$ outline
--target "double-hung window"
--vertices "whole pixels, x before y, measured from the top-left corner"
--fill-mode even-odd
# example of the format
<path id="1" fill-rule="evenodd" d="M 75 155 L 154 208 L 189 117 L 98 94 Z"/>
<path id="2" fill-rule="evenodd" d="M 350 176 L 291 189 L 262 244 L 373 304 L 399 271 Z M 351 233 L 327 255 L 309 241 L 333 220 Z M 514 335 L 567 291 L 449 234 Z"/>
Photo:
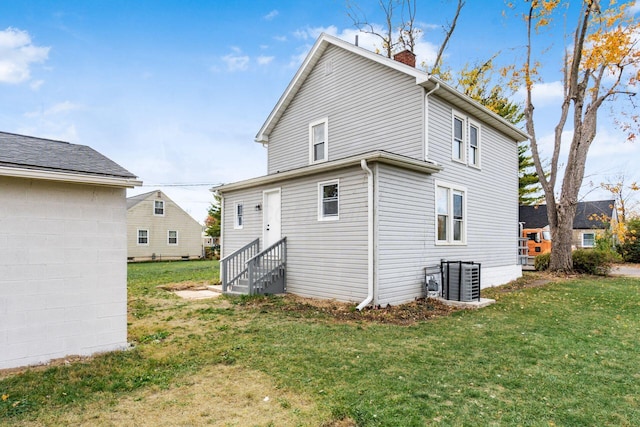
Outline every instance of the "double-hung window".
<path id="1" fill-rule="evenodd" d="M 241 202 L 237 202 L 234 206 L 234 228 L 237 229 L 242 229 L 243 227 L 244 222 L 243 203 Z"/>
<path id="2" fill-rule="evenodd" d="M 149 243 L 149 231 L 146 229 L 138 229 L 137 232 L 137 244 L 140 245 L 148 245 Z"/>
<path id="3" fill-rule="evenodd" d="M 164 216 L 164 201 L 160 200 L 155 200 L 154 203 L 154 215 L 160 216 Z"/>
<path id="4" fill-rule="evenodd" d="M 314 163 L 323 162 L 328 160 L 328 119 L 325 118 L 320 120 L 310 123 L 309 128 L 310 152 L 310 163 Z"/>
<path id="5" fill-rule="evenodd" d="M 466 189 L 448 184 L 436 183 L 436 244 L 466 244 L 466 228 L 467 224 L 466 207 Z"/>
<path id="6" fill-rule="evenodd" d="M 464 163 L 470 166 L 480 168 L 481 140 L 481 130 L 480 125 L 469 118 L 459 113 L 454 111 L 452 119 L 452 159 L 457 162 Z"/>
<path id="7" fill-rule="evenodd" d="M 475 123 L 469 120 L 469 146 L 468 165 L 476 167 L 480 167 L 480 127 Z"/>
<path id="8" fill-rule="evenodd" d="M 595 245 L 595 233 L 583 233 L 582 236 L 582 247 L 594 247 Z"/>
<path id="9" fill-rule="evenodd" d="M 168 245 L 178 245 L 178 231 L 170 230 L 168 232 Z"/>
<path id="10" fill-rule="evenodd" d="M 466 120 L 462 117 L 454 114 L 453 119 L 453 130 L 452 153 L 452 159 L 458 161 L 465 162 L 465 132 L 464 132 Z"/>
<path id="11" fill-rule="evenodd" d="M 335 179 L 334 181 L 322 182 L 318 184 L 318 221 L 335 220 L 339 219 L 339 182 Z"/>

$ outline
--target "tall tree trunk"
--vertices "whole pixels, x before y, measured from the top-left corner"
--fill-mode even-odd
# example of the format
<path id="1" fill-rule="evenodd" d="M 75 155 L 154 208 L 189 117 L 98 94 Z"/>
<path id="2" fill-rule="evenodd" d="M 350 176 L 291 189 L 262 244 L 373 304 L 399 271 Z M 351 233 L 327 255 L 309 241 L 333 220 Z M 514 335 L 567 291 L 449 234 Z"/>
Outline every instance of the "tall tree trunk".
<path id="1" fill-rule="evenodd" d="M 573 270 L 572 255 L 572 237 L 573 221 L 577 206 L 575 203 L 564 204 L 562 200 L 556 204 L 556 226 L 551 226 L 552 242 L 552 249 L 550 261 L 550 268 L 554 271 L 569 273 Z"/>

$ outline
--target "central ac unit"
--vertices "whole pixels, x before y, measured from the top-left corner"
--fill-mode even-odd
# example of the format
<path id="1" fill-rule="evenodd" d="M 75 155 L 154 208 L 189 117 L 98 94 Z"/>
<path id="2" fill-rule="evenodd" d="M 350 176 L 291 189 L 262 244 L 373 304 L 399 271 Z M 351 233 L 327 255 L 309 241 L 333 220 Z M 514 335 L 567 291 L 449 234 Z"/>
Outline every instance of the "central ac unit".
<path id="1" fill-rule="evenodd" d="M 443 262 L 442 266 L 443 282 L 443 295 L 445 299 L 466 302 L 480 300 L 480 264 L 468 262 L 458 262 Z"/>

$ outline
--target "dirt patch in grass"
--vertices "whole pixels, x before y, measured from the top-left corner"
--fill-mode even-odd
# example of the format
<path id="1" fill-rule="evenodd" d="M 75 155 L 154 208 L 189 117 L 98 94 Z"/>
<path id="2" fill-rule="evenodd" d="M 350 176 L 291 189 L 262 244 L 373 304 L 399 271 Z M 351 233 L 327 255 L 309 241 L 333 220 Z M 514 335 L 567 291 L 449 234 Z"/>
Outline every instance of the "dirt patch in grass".
<path id="1" fill-rule="evenodd" d="M 184 281 L 184 282 L 164 284 L 157 287 L 157 288 L 171 292 L 175 291 L 188 290 L 206 290 L 208 285 L 210 285 L 210 281 Z"/>
<path id="2" fill-rule="evenodd" d="M 371 322 L 401 325 L 407 325 L 448 315 L 461 309 L 444 304 L 438 300 L 421 298 L 409 303 L 394 306 L 376 307 L 368 307 L 359 312 L 355 304 L 338 302 L 333 300 L 319 300 L 287 294 L 279 297 L 255 297 L 242 299 L 236 304 L 244 307 L 277 310 L 283 312 L 294 313 L 303 317 L 326 317 L 341 322 Z"/>
<path id="3" fill-rule="evenodd" d="M 331 416 L 320 412 L 313 401 L 300 394 L 278 388 L 266 374 L 235 366 L 216 365 L 180 380 L 168 389 L 150 388 L 138 391 L 118 399 L 104 400 L 59 412 L 53 411 L 39 417 L 38 422 L 20 424 L 25 426 L 42 425 L 61 425 L 138 426 L 142 425 L 165 426 L 209 425 L 230 426 L 260 426 L 275 425 L 279 426 L 320 425 Z M 342 427 L 350 424 L 335 424 Z"/>

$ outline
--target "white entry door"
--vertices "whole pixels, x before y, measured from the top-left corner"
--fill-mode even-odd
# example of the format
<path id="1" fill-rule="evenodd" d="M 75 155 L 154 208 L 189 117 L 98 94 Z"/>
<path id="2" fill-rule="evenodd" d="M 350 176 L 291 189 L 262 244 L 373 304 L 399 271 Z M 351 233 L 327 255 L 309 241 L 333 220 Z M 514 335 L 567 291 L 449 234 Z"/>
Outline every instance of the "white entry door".
<path id="1" fill-rule="evenodd" d="M 263 191 L 263 250 L 267 248 L 281 239 L 281 197 L 280 188 Z"/>

